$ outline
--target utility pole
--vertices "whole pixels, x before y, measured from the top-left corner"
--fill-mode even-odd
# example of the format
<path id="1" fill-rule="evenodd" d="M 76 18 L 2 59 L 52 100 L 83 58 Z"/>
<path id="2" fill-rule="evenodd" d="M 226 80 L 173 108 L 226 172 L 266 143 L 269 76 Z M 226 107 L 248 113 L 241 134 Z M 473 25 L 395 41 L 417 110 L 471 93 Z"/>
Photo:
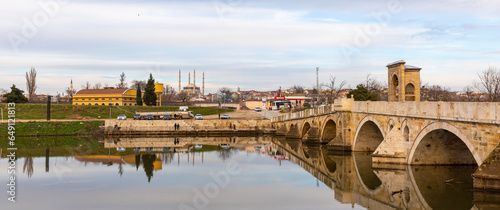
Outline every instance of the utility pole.
<path id="1" fill-rule="evenodd" d="M 319 94 L 319 79 L 318 75 L 319 67 L 316 67 L 316 71 L 317 81 L 317 90 Z"/>

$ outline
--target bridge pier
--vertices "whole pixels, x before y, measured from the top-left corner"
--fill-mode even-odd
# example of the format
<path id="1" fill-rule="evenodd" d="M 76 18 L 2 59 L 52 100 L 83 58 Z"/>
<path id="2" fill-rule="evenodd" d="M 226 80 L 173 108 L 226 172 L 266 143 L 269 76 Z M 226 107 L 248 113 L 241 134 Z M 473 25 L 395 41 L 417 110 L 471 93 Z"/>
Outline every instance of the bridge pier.
<path id="1" fill-rule="evenodd" d="M 493 151 L 490 155 L 477 170 L 474 174 L 472 174 L 474 182 L 474 189 L 481 191 L 495 191 L 500 192 L 500 143 Z"/>
<path id="2" fill-rule="evenodd" d="M 320 136 L 318 126 L 315 124 L 313 124 L 307 132 L 305 136 L 302 139 L 303 142 L 307 144 L 320 144 Z"/>
<path id="3" fill-rule="evenodd" d="M 286 138 L 289 139 L 301 139 L 300 132 L 299 134 L 298 126 L 292 124 L 290 129 L 286 134 Z"/>
<path id="4" fill-rule="evenodd" d="M 391 129 L 382 142 L 375 151 L 372 156 L 372 161 L 374 165 L 379 164 L 406 164 L 407 151 L 404 144 L 404 138 L 402 134 L 399 130 L 395 128 Z"/>

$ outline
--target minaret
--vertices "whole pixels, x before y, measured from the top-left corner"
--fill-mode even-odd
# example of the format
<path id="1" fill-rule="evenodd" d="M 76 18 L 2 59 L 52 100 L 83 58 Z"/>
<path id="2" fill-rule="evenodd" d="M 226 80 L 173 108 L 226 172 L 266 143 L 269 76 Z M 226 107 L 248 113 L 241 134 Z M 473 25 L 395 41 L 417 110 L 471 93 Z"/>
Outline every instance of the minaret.
<path id="1" fill-rule="evenodd" d="M 193 79 L 194 83 L 193 84 L 193 88 L 192 93 L 195 94 L 196 93 L 195 88 L 196 90 L 196 73 L 194 68 L 194 74 Z"/>
<path id="2" fill-rule="evenodd" d="M 182 92 L 181 91 L 181 72 L 179 68 L 179 92 L 178 93 Z"/>
<path id="3" fill-rule="evenodd" d="M 205 84 L 204 79 L 204 73 L 203 71 L 202 82 L 202 94 L 204 97 L 204 88 Z"/>
<path id="4" fill-rule="evenodd" d="M 188 85 L 191 84 L 190 81 L 190 71 L 188 74 Z"/>
<path id="5" fill-rule="evenodd" d="M 70 91 L 69 96 L 72 97 L 73 93 L 73 85 L 72 80 L 71 78 L 70 87 Z"/>

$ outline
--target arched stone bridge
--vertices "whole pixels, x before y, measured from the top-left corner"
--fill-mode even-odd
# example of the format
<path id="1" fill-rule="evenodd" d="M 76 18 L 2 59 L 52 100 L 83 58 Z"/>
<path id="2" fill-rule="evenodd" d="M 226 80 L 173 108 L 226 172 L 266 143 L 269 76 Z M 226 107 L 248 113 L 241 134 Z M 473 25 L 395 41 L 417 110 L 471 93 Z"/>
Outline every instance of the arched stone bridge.
<path id="1" fill-rule="evenodd" d="M 373 164 L 384 163 L 391 163 L 417 165 L 441 165 L 474 164 L 481 165 L 488 157 L 499 143 L 500 107 L 500 103 L 446 102 L 387 102 L 355 101 L 350 98 L 336 99 L 333 105 L 288 114 L 273 118 L 272 122 L 278 130 L 276 135 L 283 135 L 290 139 L 299 139 L 305 143 L 316 143 L 327 144 L 330 150 L 373 151 Z"/>

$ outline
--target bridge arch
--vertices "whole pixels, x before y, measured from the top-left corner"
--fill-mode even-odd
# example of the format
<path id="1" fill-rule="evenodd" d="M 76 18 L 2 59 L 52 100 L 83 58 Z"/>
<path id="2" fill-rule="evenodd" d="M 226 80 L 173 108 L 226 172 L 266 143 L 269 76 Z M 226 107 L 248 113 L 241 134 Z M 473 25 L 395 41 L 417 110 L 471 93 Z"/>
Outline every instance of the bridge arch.
<path id="1" fill-rule="evenodd" d="M 321 143 L 328 143 L 337 137 L 337 124 L 334 120 L 333 118 L 329 118 L 324 124 L 323 128 L 321 130 Z"/>
<path id="2" fill-rule="evenodd" d="M 306 122 L 303 123 L 301 131 L 300 135 L 301 134 L 300 138 L 304 138 L 307 133 L 311 127 L 311 124 L 310 123 L 306 121 Z"/>
<path id="3" fill-rule="evenodd" d="M 480 166 L 483 162 L 480 157 L 474 146 L 467 136 L 456 127 L 448 123 L 442 122 L 436 122 L 428 125 L 418 134 L 408 156 L 408 164 L 419 165 L 446 165 L 469 164 L 476 164 Z"/>
<path id="4" fill-rule="evenodd" d="M 378 147 L 385 137 L 385 134 L 379 122 L 372 116 L 366 116 L 358 125 L 353 144 L 353 151 L 375 151 L 377 147 Z"/>

